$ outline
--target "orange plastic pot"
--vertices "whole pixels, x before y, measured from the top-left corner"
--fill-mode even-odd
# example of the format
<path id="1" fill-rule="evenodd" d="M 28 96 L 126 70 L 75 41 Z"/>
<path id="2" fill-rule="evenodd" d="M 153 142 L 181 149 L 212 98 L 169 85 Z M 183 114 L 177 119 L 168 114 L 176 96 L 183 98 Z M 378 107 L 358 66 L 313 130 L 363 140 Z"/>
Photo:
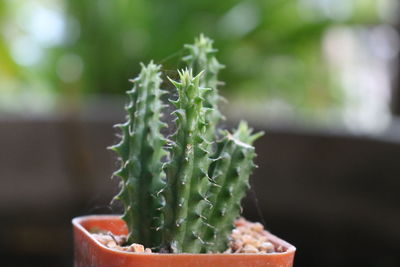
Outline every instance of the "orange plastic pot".
<path id="1" fill-rule="evenodd" d="M 119 216 L 97 215 L 95 216 L 86 216 L 73 219 L 74 237 L 74 266 L 77 267 L 268 267 L 288 267 L 293 266 L 294 255 L 296 248 L 284 241 L 272 235 L 270 237 L 271 242 L 276 246 L 281 246 L 284 252 L 267 254 L 164 254 L 154 253 L 150 254 L 142 253 L 132 253 L 111 249 L 105 246 L 93 238 L 89 231 L 92 229 L 99 229 L 109 231 L 116 235 L 127 234 L 127 229 L 124 221 L 119 218 Z"/>

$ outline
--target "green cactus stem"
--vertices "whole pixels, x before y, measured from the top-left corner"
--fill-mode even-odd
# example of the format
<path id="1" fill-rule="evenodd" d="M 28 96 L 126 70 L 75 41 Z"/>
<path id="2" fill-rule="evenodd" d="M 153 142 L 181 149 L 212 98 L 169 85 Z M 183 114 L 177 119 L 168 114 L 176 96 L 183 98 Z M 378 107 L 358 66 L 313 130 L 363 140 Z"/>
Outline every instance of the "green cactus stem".
<path id="1" fill-rule="evenodd" d="M 128 114 L 126 123 L 115 125 L 122 130 L 122 137 L 120 143 L 111 147 L 119 156 L 121 160 L 121 167 L 114 175 L 121 177 L 121 192 L 115 197 L 122 202 L 125 208 L 125 212 L 122 218 L 126 221 L 129 231 L 128 243 L 140 243 L 147 247 L 154 248 L 159 246 L 161 242 L 161 227 L 163 223 L 160 210 L 165 202 L 160 192 L 164 186 L 165 175 L 162 169 L 162 158 L 167 155 L 163 147 L 166 143 L 165 139 L 160 133 L 160 129 L 166 126 L 160 120 L 163 105 L 160 99 L 163 92 L 160 88 L 161 81 L 160 76 L 160 66 L 151 63 L 147 66 L 143 65 L 139 76 L 132 81 L 134 85 L 133 89 L 127 92 L 130 101 L 126 108 Z"/>
<path id="2" fill-rule="evenodd" d="M 226 131 L 224 136 L 217 144 L 217 149 L 213 157 L 214 161 L 211 165 L 209 171 L 209 175 L 216 185 L 210 188 L 208 199 L 213 205 L 205 215 L 208 219 L 208 223 L 213 226 L 207 228 L 203 238 L 205 242 L 212 244 L 204 247 L 202 252 L 210 253 L 220 252 L 226 250 L 229 236 L 233 228 L 233 222 L 240 215 L 241 209 L 241 201 L 249 187 L 249 178 L 253 168 L 255 167 L 253 160 L 256 155 L 252 143 L 264 133 L 260 132 L 252 135 L 252 131 L 245 122 L 241 122 L 233 135 Z"/>
<path id="3" fill-rule="evenodd" d="M 218 93 L 218 85 L 224 84 L 218 80 L 219 71 L 224 68 L 224 65 L 220 64 L 215 56 L 217 50 L 213 46 L 213 41 L 202 34 L 197 39 L 196 37 L 194 44 L 186 44 L 185 47 L 188 53 L 188 55 L 183 58 L 183 61 L 187 62 L 188 67 L 192 69 L 194 74 L 204 71 L 204 73 L 200 79 L 200 86 L 206 88 L 210 88 L 210 89 L 205 96 L 205 107 L 212 109 L 207 116 L 208 127 L 206 137 L 209 141 L 215 139 L 215 130 L 223 116 L 218 108 L 218 104 L 221 99 Z"/>
<path id="4" fill-rule="evenodd" d="M 201 73 L 194 77 L 192 76 L 192 72 L 188 70 L 179 72 L 180 82 L 172 81 L 178 91 L 178 99 L 170 102 L 177 108 L 174 112 L 176 119 L 176 132 L 172 135 L 171 145 L 170 160 L 166 167 L 166 173 L 167 177 L 166 182 L 165 199 L 167 204 L 164 209 L 164 216 L 165 220 L 164 229 L 164 248 L 171 250 L 176 253 L 183 252 L 195 253 L 200 251 L 204 244 L 197 232 L 200 227 L 205 223 L 202 214 L 203 210 L 209 205 L 205 196 L 209 186 L 209 180 L 207 174 L 210 162 L 209 153 L 207 150 L 208 143 L 204 138 L 204 134 L 206 130 L 206 123 L 205 118 L 208 111 L 203 105 L 204 101 L 204 95 L 208 89 L 199 87 L 199 81 Z"/>

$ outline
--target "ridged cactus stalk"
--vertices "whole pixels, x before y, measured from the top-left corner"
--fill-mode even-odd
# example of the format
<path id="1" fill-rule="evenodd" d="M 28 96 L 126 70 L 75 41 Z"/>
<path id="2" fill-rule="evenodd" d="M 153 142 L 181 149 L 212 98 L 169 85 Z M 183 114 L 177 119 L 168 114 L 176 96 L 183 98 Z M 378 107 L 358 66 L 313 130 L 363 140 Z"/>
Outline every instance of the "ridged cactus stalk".
<path id="1" fill-rule="evenodd" d="M 204 105 L 212 110 L 206 115 L 208 120 L 207 135 L 207 139 L 213 140 L 215 134 L 215 130 L 219 122 L 223 117 L 218 108 L 218 103 L 220 102 L 221 98 L 218 93 L 218 86 L 223 84 L 218 78 L 219 71 L 224 68 L 224 65 L 220 64 L 215 55 L 218 51 L 213 46 L 213 41 L 202 34 L 197 39 L 196 37 L 194 44 L 188 44 L 184 46 L 187 51 L 188 55 L 183 58 L 183 61 L 185 61 L 194 73 L 205 72 L 200 78 L 200 86 L 213 89 L 207 92 L 204 98 Z"/>
<path id="2" fill-rule="evenodd" d="M 122 217 L 126 222 L 129 230 L 128 243 L 139 243 L 156 251 L 175 253 L 216 253 L 226 251 L 229 236 L 233 228 L 234 220 L 240 215 L 241 209 L 240 203 L 249 187 L 249 178 L 254 166 L 253 160 L 255 156 L 253 143 L 261 134 L 253 134 L 245 122 L 241 122 L 234 132 L 218 130 L 217 125 L 223 117 L 218 108 L 220 97 L 217 90 L 219 84 L 218 73 L 223 66 L 217 61 L 211 40 L 201 35 L 194 44 L 185 46 L 189 54 L 183 59 L 188 64 L 186 69 L 179 71 L 179 80 L 168 79 L 175 86 L 178 97 L 169 100 L 174 109 L 174 133 L 170 136 L 162 136 L 161 129 L 167 126 L 161 121 L 163 108 L 167 105 L 160 100 L 165 92 L 159 87 L 162 83 L 160 71 L 161 67 L 152 63 L 143 66 L 138 77 L 133 80 L 134 88 L 128 92 L 129 102 L 126 108 L 128 114 L 126 122 L 117 126 L 122 132 L 121 142 L 111 148 L 120 156 L 122 166 L 115 174 L 121 178 L 121 192 L 115 197 L 123 203 L 125 211 Z"/>
<path id="3" fill-rule="evenodd" d="M 204 107 L 204 96 L 209 89 L 199 88 L 199 81 L 201 73 L 194 78 L 190 69 L 179 72 L 180 82 L 175 81 L 171 81 L 178 90 L 178 100 L 170 100 L 176 109 L 173 113 L 176 117 L 176 131 L 171 137 L 171 142 L 170 159 L 165 168 L 167 178 L 166 182 L 165 195 L 166 205 L 164 209 L 164 216 L 165 220 L 164 231 L 164 246 L 175 251 L 189 251 L 196 252 L 201 250 L 204 245 L 199 232 L 202 226 L 206 225 L 206 221 L 203 215 L 205 209 L 210 208 L 211 204 L 207 199 L 207 192 L 211 184 L 208 174 L 208 170 L 211 162 L 210 153 L 208 150 L 208 142 L 205 138 L 207 127 L 206 115 L 210 110 Z"/>
<path id="4" fill-rule="evenodd" d="M 163 104 L 160 99 L 163 92 L 160 88 L 161 81 L 160 76 L 160 66 L 151 63 L 146 66 L 142 64 L 142 69 L 138 77 L 132 80 L 134 85 L 132 90 L 128 91 L 129 103 L 126 107 L 127 119 L 126 123 L 115 125 L 121 129 L 122 135 L 121 142 L 110 148 L 119 154 L 122 163 L 121 168 L 114 173 L 121 178 L 121 192 L 115 197 L 124 204 L 125 213 L 122 218 L 126 221 L 129 231 L 128 242 L 140 243 L 148 247 L 153 247 L 161 242 L 161 235 L 160 228 L 163 224 L 161 210 L 164 204 L 161 192 L 164 188 L 165 174 L 162 168 L 162 158 L 168 154 L 165 150 L 166 140 L 160 133 L 161 128 L 166 126 L 161 121 L 161 111 Z"/>
<path id="5" fill-rule="evenodd" d="M 262 133 L 252 134 L 252 131 L 245 122 L 241 122 L 233 134 L 226 131 L 222 139 L 217 141 L 217 147 L 212 158 L 212 163 L 209 170 L 209 175 L 214 183 L 217 185 L 210 188 L 208 200 L 213 204 L 211 208 L 207 210 L 205 215 L 208 219 L 208 223 L 214 227 L 206 229 L 204 236 L 204 240 L 208 243 L 212 244 L 212 246 L 204 248 L 203 252 L 220 252 L 225 250 L 227 246 L 227 237 L 233 228 L 233 221 L 237 218 L 241 211 L 240 203 L 250 185 L 249 184 L 249 178 L 252 170 L 255 166 L 253 160 L 256 154 L 252 145 L 255 140 L 262 135 Z"/>

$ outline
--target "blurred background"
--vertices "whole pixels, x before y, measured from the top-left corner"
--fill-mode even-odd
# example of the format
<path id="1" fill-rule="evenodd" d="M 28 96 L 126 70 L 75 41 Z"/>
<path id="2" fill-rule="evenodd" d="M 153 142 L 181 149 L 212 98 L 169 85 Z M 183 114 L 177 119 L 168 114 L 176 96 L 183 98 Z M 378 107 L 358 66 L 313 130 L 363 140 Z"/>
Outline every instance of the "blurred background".
<path id="1" fill-rule="evenodd" d="M 244 202 L 244 213 L 249 219 L 262 221 L 268 229 L 298 247 L 296 266 L 400 266 L 400 120 L 399 37 L 400 5 L 397 0 L 229 0 L 222 1 L 100 0 L 86 1 L 72 0 L 1 0 L 0 8 L 0 256 L 7 266 L 72 266 L 72 238 L 70 221 L 72 217 L 86 214 L 119 213 L 120 207 L 108 204 L 118 189 L 118 180 L 109 178 L 117 166 L 116 157 L 105 148 L 117 140 L 112 125 L 124 120 L 125 91 L 132 85 L 127 81 L 138 73 L 140 63 L 154 59 L 167 72 L 177 68 L 184 43 L 191 43 L 201 32 L 214 39 L 220 61 L 226 65 L 220 76 L 226 83 L 220 90 L 229 102 L 221 107 L 228 118 L 225 126 L 234 126 L 239 119 L 246 119 L 257 129 L 265 130 L 267 134 L 256 143 L 259 167 L 252 178 L 253 187 Z"/>

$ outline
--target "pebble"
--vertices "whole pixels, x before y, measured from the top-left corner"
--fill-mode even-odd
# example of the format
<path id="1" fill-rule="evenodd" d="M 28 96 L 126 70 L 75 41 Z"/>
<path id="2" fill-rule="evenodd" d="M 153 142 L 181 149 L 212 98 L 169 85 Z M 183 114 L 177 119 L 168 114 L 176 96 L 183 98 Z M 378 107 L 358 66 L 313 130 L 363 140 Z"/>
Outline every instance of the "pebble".
<path id="1" fill-rule="evenodd" d="M 133 252 L 143 253 L 144 251 L 144 247 L 143 245 L 134 243 L 135 244 L 130 245 L 130 250 Z"/>

